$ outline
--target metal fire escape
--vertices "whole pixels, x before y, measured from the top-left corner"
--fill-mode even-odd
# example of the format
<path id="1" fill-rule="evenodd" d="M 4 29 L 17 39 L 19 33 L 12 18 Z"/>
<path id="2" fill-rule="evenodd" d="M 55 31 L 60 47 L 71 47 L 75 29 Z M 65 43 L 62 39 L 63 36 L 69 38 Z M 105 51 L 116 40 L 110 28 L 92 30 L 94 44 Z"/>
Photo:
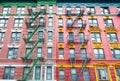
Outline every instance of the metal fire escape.
<path id="1" fill-rule="evenodd" d="M 30 50 L 27 54 L 26 53 L 24 57 L 22 57 L 23 62 L 24 61 L 29 61 L 29 59 L 32 63 L 30 68 L 29 69 L 28 73 L 25 75 L 24 76 L 22 79 L 22 81 L 26 81 L 26 80 L 33 69 L 38 62 L 39 61 L 43 61 L 44 59 L 41 55 L 41 57 L 30 58 L 30 54 L 31 55 L 33 50 L 35 49 L 39 42 L 40 43 L 44 43 L 44 38 L 42 37 L 43 38 L 32 39 L 32 38 L 35 34 L 39 28 L 41 28 L 45 26 L 44 24 L 46 24 L 44 22 L 40 22 L 39 25 L 37 22 L 37 25 L 32 23 L 35 23 L 36 20 L 40 14 L 45 14 L 45 9 L 42 10 L 42 9 L 38 12 L 33 12 L 32 8 L 30 7 L 28 7 L 28 11 L 29 15 L 33 18 L 30 20 L 31 19 L 27 20 L 26 21 L 27 28 L 32 28 L 33 30 L 33 32 L 28 36 L 29 35 L 24 35 L 24 40 L 27 45 L 28 43 L 32 44 L 32 48 Z"/>
<path id="2" fill-rule="evenodd" d="M 67 36 L 68 42 L 68 46 L 70 44 L 81 45 L 77 48 L 79 48 L 79 52 L 80 52 L 81 46 L 88 43 L 89 39 L 90 38 L 86 35 L 83 36 L 85 37 L 80 37 L 80 34 L 74 35 L 73 33 L 69 33 L 68 38 Z M 70 53 L 69 59 L 71 64 L 76 63 L 77 60 L 80 60 L 82 61 L 82 66 L 80 70 L 75 76 L 74 78 L 73 78 L 71 78 L 71 80 L 72 81 L 78 81 L 78 79 L 83 71 L 84 71 L 85 66 L 88 61 L 90 61 L 90 58 L 88 57 L 84 58 L 80 57 L 80 59 L 77 59 L 76 56 L 76 55 L 78 52 L 75 51 L 74 54 L 72 54 Z M 80 29 L 85 29 L 87 24 L 86 21 L 82 20 L 82 21 L 81 25 L 82 24 L 79 28 L 79 26 L 75 26 L 73 25 L 77 22 L 75 21 L 78 21 L 78 17 L 82 16 L 80 17 L 82 17 L 84 13 L 84 8 L 80 8 L 80 14 L 79 12 L 74 20 L 71 19 L 73 18 L 68 18 L 70 21 L 67 22 L 67 29 L 69 30 L 70 29 L 74 29 L 72 28 L 79 30 L 80 32 Z M 66 10 L 66 15 L 69 16 L 71 16 L 71 12 L 69 9 L 67 12 Z M 81 53 L 78 54 L 81 54 L 80 56 L 82 56 L 82 54 Z M 72 77 L 72 76 L 71 74 L 71 77 Z M 80 40 L 81 39 L 83 40 Z M 75 78 L 76 77 L 76 80 Z"/>

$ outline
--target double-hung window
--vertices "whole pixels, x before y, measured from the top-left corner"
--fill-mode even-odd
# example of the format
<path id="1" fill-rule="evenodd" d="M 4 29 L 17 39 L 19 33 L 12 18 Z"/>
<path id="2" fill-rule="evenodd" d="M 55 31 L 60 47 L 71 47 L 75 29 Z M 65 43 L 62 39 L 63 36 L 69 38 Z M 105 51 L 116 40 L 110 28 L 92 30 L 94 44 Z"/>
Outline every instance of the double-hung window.
<path id="1" fill-rule="evenodd" d="M 67 20 L 67 27 L 72 27 L 73 23 L 73 19 L 71 18 Z"/>
<path id="2" fill-rule="evenodd" d="M 42 47 L 38 47 L 37 50 L 37 57 L 42 57 Z"/>
<path id="3" fill-rule="evenodd" d="M 48 19 L 48 26 L 53 26 L 53 19 L 54 18 L 50 17 Z"/>
<path id="4" fill-rule="evenodd" d="M 7 27 L 8 18 L 0 18 L 0 27 Z"/>
<path id="5" fill-rule="evenodd" d="M 93 43 L 94 42 L 101 42 L 101 38 L 100 33 L 91 33 Z"/>
<path id="6" fill-rule="evenodd" d="M 59 32 L 58 35 L 59 33 L 59 42 L 63 42 L 64 40 L 64 36 L 63 32 Z"/>
<path id="7" fill-rule="evenodd" d="M 64 49 L 63 48 L 59 48 L 58 51 L 59 56 L 57 57 L 61 58 L 64 58 Z"/>
<path id="8" fill-rule="evenodd" d="M 83 27 L 83 23 L 82 19 L 78 19 L 78 27 Z"/>
<path id="9" fill-rule="evenodd" d="M 111 49 L 112 55 L 114 59 L 120 59 L 120 49 Z"/>
<path id="10" fill-rule="evenodd" d="M 58 7 L 58 14 L 62 14 L 62 7 Z"/>
<path id="11" fill-rule="evenodd" d="M 117 42 L 118 41 L 116 33 L 108 33 L 107 35 L 109 43 L 110 42 Z"/>
<path id="12" fill-rule="evenodd" d="M 63 24 L 63 20 L 64 19 L 60 18 L 58 20 L 58 26 L 62 26 Z"/>
<path id="13" fill-rule="evenodd" d="M 35 80 L 40 80 L 41 78 L 41 67 L 40 66 L 36 66 L 35 69 Z"/>
<path id="14" fill-rule="evenodd" d="M 74 34 L 75 33 L 71 32 L 69 33 L 68 34 L 68 41 L 70 42 L 74 42 Z"/>
<path id="15" fill-rule="evenodd" d="M 18 48 L 9 48 L 8 51 L 8 59 L 16 59 L 17 57 L 18 52 Z"/>
<path id="16" fill-rule="evenodd" d="M 52 41 L 52 31 L 48 31 L 48 41 Z"/>
<path id="17" fill-rule="evenodd" d="M 0 41 L 3 41 L 4 40 L 4 36 L 5 32 L 0 32 Z"/>
<path id="18" fill-rule="evenodd" d="M 85 36 L 83 32 L 82 34 L 81 31 L 79 34 L 80 42 L 85 42 L 85 37 L 83 36 Z"/>
<path id="19" fill-rule="evenodd" d="M 71 81 L 76 81 L 77 79 L 77 74 L 76 76 L 77 73 L 75 68 L 71 68 Z"/>
<path id="20" fill-rule="evenodd" d="M 59 80 L 61 81 L 65 80 L 65 72 L 63 68 L 60 68 L 59 71 Z"/>
<path id="21" fill-rule="evenodd" d="M 99 49 L 101 48 L 97 49 L 94 49 L 95 60 L 96 59 L 104 59 L 104 53 L 103 49 Z"/>
<path id="22" fill-rule="evenodd" d="M 48 47 L 48 51 L 47 58 L 52 58 L 52 47 Z"/>
<path id="23" fill-rule="evenodd" d="M 38 39 L 43 39 L 43 31 L 39 31 L 38 34 Z"/>
<path id="24" fill-rule="evenodd" d="M 116 68 L 116 70 L 118 81 L 120 81 L 120 68 Z"/>
<path id="25" fill-rule="evenodd" d="M 80 50 L 81 52 L 81 56 L 83 60 L 87 58 L 87 54 L 86 49 L 82 49 Z"/>
<path id="26" fill-rule="evenodd" d="M 51 66 L 47 66 L 46 75 L 46 80 L 52 80 L 52 67 Z"/>
<path id="27" fill-rule="evenodd" d="M 28 73 L 30 69 L 30 67 L 24 67 L 23 77 L 25 77 Z M 33 77 L 29 77 L 33 75 L 31 75 L 30 74 L 27 78 L 27 79 L 31 79 Z"/>
<path id="28" fill-rule="evenodd" d="M 90 81 L 89 71 L 88 68 L 85 68 L 83 72 L 84 80 L 85 81 Z"/>
<path id="29" fill-rule="evenodd" d="M 4 72 L 3 80 L 4 79 L 14 79 L 15 67 L 5 67 Z"/>

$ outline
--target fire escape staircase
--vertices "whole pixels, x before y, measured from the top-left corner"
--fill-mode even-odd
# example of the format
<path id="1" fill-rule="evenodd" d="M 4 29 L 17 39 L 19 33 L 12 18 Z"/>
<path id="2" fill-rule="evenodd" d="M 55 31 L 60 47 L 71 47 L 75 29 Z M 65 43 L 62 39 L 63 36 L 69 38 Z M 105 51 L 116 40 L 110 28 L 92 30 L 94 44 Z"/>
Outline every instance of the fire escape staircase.
<path id="1" fill-rule="evenodd" d="M 28 72 L 22 79 L 22 81 L 27 81 L 27 79 L 29 75 L 35 66 L 38 62 L 38 61 L 42 61 L 45 59 L 42 57 L 37 57 L 32 59 L 31 57 L 30 59 L 30 54 L 31 56 L 32 52 L 34 49 L 38 44 L 39 43 L 41 42 L 42 44 L 44 41 L 44 39 L 42 38 L 39 39 L 34 41 L 34 42 L 30 40 L 34 35 L 35 33 L 38 29 L 39 27 L 40 29 L 40 25 L 36 25 L 38 26 L 35 26 L 34 30 L 29 37 L 25 38 L 24 39 L 25 43 L 34 43 L 31 49 L 25 56 L 26 57 L 22 57 L 22 60 L 25 61 L 32 60 L 33 62 L 31 65 L 31 66 Z M 40 10 L 38 13 L 37 12 L 33 19 L 30 23 L 31 24 L 34 22 L 41 12 Z M 29 14 L 31 14 L 32 12 L 32 10 L 28 9 Z M 33 15 L 34 14 L 32 14 L 32 15 Z M 27 24 L 27 26 L 28 26 L 28 25 Z"/>
<path id="2" fill-rule="evenodd" d="M 78 81 L 79 78 L 81 74 L 84 70 L 86 63 L 92 59 L 88 58 L 81 58 L 82 64 L 82 66 L 79 72 L 79 73 L 76 74 L 77 78 L 76 76 L 76 81 Z M 73 27 L 73 24 L 78 20 L 78 16 L 83 16 L 84 12 L 84 10 L 81 10 L 79 14 L 77 16 L 73 21 L 73 23 L 69 24 L 72 26 L 70 28 L 74 28 L 76 27 Z M 71 56 L 70 54 L 70 63 L 73 64 L 73 62 L 76 63 L 76 52 L 75 54 Z M 80 46 L 80 48 L 83 44 L 87 44 L 88 42 L 89 41 L 84 38 L 84 41 L 80 41 L 76 43 L 78 44 L 79 42 Z M 72 41 L 69 41 L 69 36 L 68 38 L 68 42 L 69 44 L 74 43 L 75 43 L 75 39 L 74 36 Z M 83 22 L 82 27 L 85 28 L 87 24 L 85 22 L 84 24 Z M 82 28 L 80 27 L 79 27 L 80 29 Z M 68 24 L 67 23 L 67 25 L 68 25 Z"/>

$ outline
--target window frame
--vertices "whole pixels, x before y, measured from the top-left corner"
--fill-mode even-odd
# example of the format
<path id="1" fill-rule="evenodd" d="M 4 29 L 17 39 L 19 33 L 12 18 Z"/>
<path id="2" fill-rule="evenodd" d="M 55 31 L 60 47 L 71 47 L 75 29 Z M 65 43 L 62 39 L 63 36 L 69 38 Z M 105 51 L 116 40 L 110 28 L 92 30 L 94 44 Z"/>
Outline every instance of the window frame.
<path id="1" fill-rule="evenodd" d="M 95 59 L 105 59 L 104 49 L 100 48 L 96 48 L 95 47 L 94 52 Z M 95 53 L 96 50 L 97 53 Z M 101 52 L 102 52 L 102 53 L 101 54 Z"/>
<path id="2" fill-rule="evenodd" d="M 15 69 L 15 67 L 5 67 L 4 72 L 3 79 L 10 79 L 14 79 Z M 7 74 L 6 69 L 8 69 L 8 73 Z M 13 71 L 12 72 L 12 70 L 13 70 Z M 6 77 L 7 75 L 7 78 Z"/>
<path id="3" fill-rule="evenodd" d="M 0 18 L 0 27 L 7 27 L 8 19 L 9 18 Z"/>
<path id="4" fill-rule="evenodd" d="M 14 27 L 22 27 L 23 25 L 23 18 L 15 18 L 14 21 Z"/>
<path id="5" fill-rule="evenodd" d="M 20 41 L 21 33 L 22 32 L 12 32 L 11 36 L 11 40 L 12 42 L 19 41 Z"/>
<path id="6" fill-rule="evenodd" d="M 102 42 L 101 35 L 100 33 L 93 32 L 92 34 L 91 32 L 92 41 L 95 42 Z"/>
<path id="7" fill-rule="evenodd" d="M 112 57 L 115 59 L 120 59 L 120 49 L 111 49 Z M 117 51 L 117 52 L 116 53 L 116 51 Z M 119 51 L 119 52 L 118 53 L 118 51 Z"/>
<path id="8" fill-rule="evenodd" d="M 94 27 L 98 27 L 98 20 L 96 19 L 89 19 L 88 22 L 89 20 L 89 25 Z"/>
<path id="9" fill-rule="evenodd" d="M 118 42 L 117 34 L 115 33 L 107 33 L 107 37 L 109 42 Z M 113 35 L 115 36 L 112 36 Z M 113 39 L 114 39 L 114 40 L 113 41 Z"/>
<path id="10" fill-rule="evenodd" d="M 15 47 L 11 48 L 8 48 L 8 52 L 7 57 L 9 59 L 16 59 L 18 54 L 18 48 L 13 48 Z"/>

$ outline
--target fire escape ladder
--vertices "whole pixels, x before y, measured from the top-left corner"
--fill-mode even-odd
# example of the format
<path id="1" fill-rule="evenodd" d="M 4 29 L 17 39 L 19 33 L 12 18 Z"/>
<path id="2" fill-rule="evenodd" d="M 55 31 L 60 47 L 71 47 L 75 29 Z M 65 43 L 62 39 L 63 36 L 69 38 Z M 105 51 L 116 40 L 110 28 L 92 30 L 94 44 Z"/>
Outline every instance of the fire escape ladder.
<path id="1" fill-rule="evenodd" d="M 78 81 L 79 78 L 81 74 L 84 70 L 86 64 L 88 60 L 89 59 L 84 59 L 82 65 L 82 66 L 79 72 L 78 72 L 76 81 Z"/>
<path id="2" fill-rule="evenodd" d="M 28 42 L 32 37 L 36 31 L 37 31 L 40 26 L 41 25 L 37 25 L 34 30 L 31 34 L 27 39 Z"/>
<path id="3" fill-rule="evenodd" d="M 25 76 L 26 77 L 23 77 L 22 81 L 26 81 L 27 78 L 33 69 L 34 67 L 37 63 L 39 59 L 38 58 L 36 59 L 35 60 L 30 68 L 28 72 Z"/>
<path id="4" fill-rule="evenodd" d="M 35 43 L 31 49 L 25 56 L 24 58 L 23 56 L 23 60 L 31 59 L 29 57 L 34 49 L 37 45 L 39 42 L 43 42 L 43 39 L 39 39 L 39 40 L 35 42 Z"/>

